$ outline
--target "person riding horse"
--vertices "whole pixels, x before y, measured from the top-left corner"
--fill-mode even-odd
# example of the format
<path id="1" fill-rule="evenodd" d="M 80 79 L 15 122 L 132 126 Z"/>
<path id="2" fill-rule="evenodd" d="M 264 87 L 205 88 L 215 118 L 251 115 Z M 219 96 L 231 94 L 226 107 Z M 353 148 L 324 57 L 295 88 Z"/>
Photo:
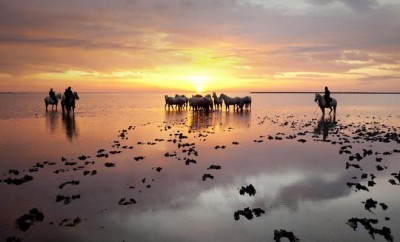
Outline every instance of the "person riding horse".
<path id="1" fill-rule="evenodd" d="M 325 87 L 325 93 L 324 97 L 325 101 L 325 106 L 328 107 L 330 102 L 332 101 L 331 97 L 330 96 L 330 90 L 329 92 L 328 87 Z"/>
<path id="2" fill-rule="evenodd" d="M 55 93 L 53 89 L 51 88 L 49 92 L 49 95 L 53 102 L 56 103 L 57 101 Z"/>
<path id="3" fill-rule="evenodd" d="M 65 102 L 68 103 L 69 103 L 69 101 L 71 98 L 73 94 L 72 89 L 71 91 L 71 87 L 69 87 L 65 90 L 64 94 L 65 98 Z"/>

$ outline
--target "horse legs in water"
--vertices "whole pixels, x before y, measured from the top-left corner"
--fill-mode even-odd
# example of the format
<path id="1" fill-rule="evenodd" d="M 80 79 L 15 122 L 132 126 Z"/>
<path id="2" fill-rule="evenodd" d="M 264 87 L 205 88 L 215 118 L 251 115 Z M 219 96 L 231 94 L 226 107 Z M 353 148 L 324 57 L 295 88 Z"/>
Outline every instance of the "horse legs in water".
<path id="1" fill-rule="evenodd" d="M 54 105 L 56 105 L 56 112 L 57 110 L 57 104 L 55 104 L 45 103 L 46 111 L 47 113 L 48 111 L 48 106 L 51 105 L 52 109 L 53 111 L 54 109 Z"/>

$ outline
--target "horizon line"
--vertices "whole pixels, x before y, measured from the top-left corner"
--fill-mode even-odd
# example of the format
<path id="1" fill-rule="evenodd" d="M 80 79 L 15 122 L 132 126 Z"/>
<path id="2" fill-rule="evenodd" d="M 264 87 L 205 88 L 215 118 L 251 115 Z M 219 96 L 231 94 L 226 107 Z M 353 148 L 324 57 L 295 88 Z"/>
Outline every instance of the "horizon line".
<path id="1" fill-rule="evenodd" d="M 306 94 L 323 93 L 323 91 L 313 91 L 315 92 L 309 91 L 252 91 L 249 93 L 256 94 Z M 376 92 L 358 91 L 337 91 L 335 92 L 331 92 L 331 94 L 400 94 L 400 92 Z"/>
<path id="2" fill-rule="evenodd" d="M 230 91 L 233 92 L 248 92 L 252 94 L 307 94 L 324 93 L 324 91 Z M 400 92 L 395 92 L 375 91 L 336 91 L 330 93 L 335 94 L 396 94 L 396 95 L 400 94 Z M 95 91 L 92 90 L 88 91 L 83 91 L 81 92 L 88 93 L 143 93 L 164 92 L 166 91 L 157 90 L 135 91 Z M 0 94 L 14 94 L 35 93 L 42 93 L 42 91 L 0 91 Z"/>

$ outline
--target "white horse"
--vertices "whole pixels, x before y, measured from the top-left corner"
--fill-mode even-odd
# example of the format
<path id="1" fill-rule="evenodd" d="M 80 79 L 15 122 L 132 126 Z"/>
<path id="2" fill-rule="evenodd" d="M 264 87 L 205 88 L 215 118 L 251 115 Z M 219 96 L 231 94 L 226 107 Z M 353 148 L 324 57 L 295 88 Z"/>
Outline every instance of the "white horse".
<path id="1" fill-rule="evenodd" d="M 209 110 L 213 110 L 213 100 L 211 95 L 210 94 L 206 94 L 204 98 L 206 99 L 205 103 L 207 104 L 205 105 L 208 105 L 207 111 Z"/>
<path id="2" fill-rule="evenodd" d="M 219 108 L 223 109 L 222 108 L 223 99 L 217 96 L 215 92 L 213 92 L 214 105 L 215 109 L 219 109 Z"/>
<path id="3" fill-rule="evenodd" d="M 251 110 L 251 103 L 252 101 L 251 96 L 244 96 L 246 97 L 242 97 L 240 100 L 239 106 L 241 110 L 242 109 L 243 111 L 243 106 L 247 107 L 245 108 L 250 108 Z"/>
<path id="4" fill-rule="evenodd" d="M 57 112 L 58 100 L 61 99 L 61 93 L 59 93 L 55 96 L 56 98 L 56 100 L 54 100 L 49 96 L 45 97 L 44 100 L 46 109 L 46 113 L 48 110 L 48 106 L 51 105 L 52 105 L 52 111 L 54 107 L 55 104 L 56 108 L 56 110 Z"/>
<path id="5" fill-rule="evenodd" d="M 73 94 L 69 100 L 67 101 L 64 94 L 63 96 L 62 94 L 62 98 L 61 103 L 63 114 L 65 109 L 66 109 L 68 114 L 69 114 L 71 110 L 71 108 L 74 115 L 75 104 L 75 100 L 79 100 L 79 97 L 77 92 L 73 92 Z"/>
<path id="6" fill-rule="evenodd" d="M 184 105 L 186 102 L 186 100 L 182 97 L 178 95 L 178 97 L 174 97 L 166 95 L 165 96 L 165 108 L 166 108 L 168 104 L 168 108 L 169 110 L 171 106 L 173 110 L 174 109 L 174 105 L 176 106 L 178 110 L 181 110 Z"/>
<path id="7" fill-rule="evenodd" d="M 325 115 L 325 108 L 329 108 L 330 110 L 329 115 L 333 110 L 335 116 L 336 114 L 337 101 L 333 98 L 331 98 L 331 100 L 327 105 L 324 96 L 318 93 L 315 94 L 315 100 L 313 101 L 317 102 L 321 110 L 323 115 Z"/>
<path id="8" fill-rule="evenodd" d="M 240 101 L 240 97 L 236 97 L 232 98 L 222 93 L 220 96 L 224 101 L 226 108 L 226 110 L 230 110 L 229 106 L 232 105 L 238 109 L 239 107 Z"/>
<path id="9" fill-rule="evenodd" d="M 183 102 L 183 108 L 184 106 L 187 110 L 188 106 L 188 103 L 189 99 L 184 95 L 180 95 L 176 94 L 175 97 L 176 98 L 180 99 L 179 102 Z"/>
<path id="10" fill-rule="evenodd" d="M 213 108 L 213 104 L 212 99 L 210 94 L 207 95 L 203 97 L 200 95 L 193 95 L 189 100 L 189 105 L 192 109 L 193 111 L 197 111 L 201 110 L 208 111 Z"/>

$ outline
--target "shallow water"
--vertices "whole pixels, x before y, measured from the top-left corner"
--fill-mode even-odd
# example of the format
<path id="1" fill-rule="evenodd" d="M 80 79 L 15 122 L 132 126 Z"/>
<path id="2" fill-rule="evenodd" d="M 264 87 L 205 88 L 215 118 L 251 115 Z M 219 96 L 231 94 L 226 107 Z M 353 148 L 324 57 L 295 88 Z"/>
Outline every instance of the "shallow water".
<path id="1" fill-rule="evenodd" d="M 215 111 L 208 114 L 186 111 L 164 110 L 163 93 L 122 93 L 118 94 L 100 93 L 81 93 L 74 116 L 63 115 L 60 110 L 45 112 L 42 94 L 30 93 L 26 94 L 0 94 L 0 102 L 5 104 L 0 117 L 1 132 L 0 139 L 1 210 L 0 231 L 3 240 L 11 236 L 32 241 L 273 241 L 275 228 L 291 231 L 302 241 L 375 241 L 361 223 L 355 231 L 347 222 L 352 218 L 378 219 L 378 223 L 372 225 L 375 229 L 390 228 L 395 242 L 400 238 L 400 200 L 400 186 L 389 183 L 390 178 L 399 183 L 392 174 L 400 171 L 398 143 L 400 113 L 397 95 L 334 95 L 338 102 L 338 112 L 335 118 L 326 114 L 323 120 L 311 94 L 252 94 L 253 104 L 251 111 L 235 112 Z M 44 221 L 36 221 L 26 232 L 19 230 L 15 220 L 35 207 L 44 214 Z M 265 213 L 250 220 L 242 216 L 236 222 L 234 213 L 247 207 L 264 209 Z M 6 178 L 22 178 L 25 174 L 32 176 L 33 180 L 20 185 L 6 184 Z M 240 195 L 239 189 L 250 184 L 257 190 L 254 196 Z M 57 195 L 69 196 L 80 195 L 79 199 L 72 200 L 67 204 L 56 202 Z M 377 207 L 366 210 L 363 203 L 369 198 L 378 201 Z M 56 162 L 53 166 L 46 164 L 36 172 L 29 172 L 30 168 L 45 161 Z M 68 218 L 67 224 L 78 216 L 82 221 L 74 226 L 67 226 L 62 221 Z M 363 184 L 369 191 L 359 190 L 354 186 L 348 187 L 347 182 Z M 121 198 L 138 200 L 136 204 L 119 205 Z M 79 180 L 79 185 L 66 185 L 62 190 L 58 187 L 65 181 Z M 98 149 L 104 149 L 109 158 L 96 157 Z M 348 153 L 338 153 L 344 145 L 351 145 Z M 376 241 L 389 241 L 381 235 L 374 233 Z M 363 160 L 348 159 L 359 152 Z M 346 170 L 346 162 L 359 165 L 361 169 L 350 166 Z M 221 170 L 207 169 L 211 165 L 220 165 Z M 213 179 L 202 180 L 203 174 L 211 174 Z M 96 175 L 84 175 L 84 171 L 97 171 Z M 373 151 L 363 158 L 363 149 Z M 17 169 L 19 174 L 9 174 L 9 169 Z M 78 160 L 81 155 L 91 156 L 85 160 Z M 106 162 L 114 163 L 115 167 L 105 167 Z M 387 142 L 382 142 L 387 134 L 392 134 Z M 389 205 L 385 211 L 378 203 Z M 126 130 L 124 139 L 120 135 L 122 130 Z M 78 163 L 71 166 L 65 165 L 72 161 Z M 368 187 L 368 180 L 377 184 Z M 385 168 L 378 172 L 377 164 Z M 184 163 L 187 158 L 196 162 Z M 113 155 L 109 151 L 122 151 Z M 53 173 L 62 168 L 65 172 Z M 181 144 L 195 144 L 182 147 Z M 144 159 L 134 160 L 142 155 Z M 375 160 L 382 157 L 381 163 Z M 372 179 L 370 173 L 377 177 Z"/>

